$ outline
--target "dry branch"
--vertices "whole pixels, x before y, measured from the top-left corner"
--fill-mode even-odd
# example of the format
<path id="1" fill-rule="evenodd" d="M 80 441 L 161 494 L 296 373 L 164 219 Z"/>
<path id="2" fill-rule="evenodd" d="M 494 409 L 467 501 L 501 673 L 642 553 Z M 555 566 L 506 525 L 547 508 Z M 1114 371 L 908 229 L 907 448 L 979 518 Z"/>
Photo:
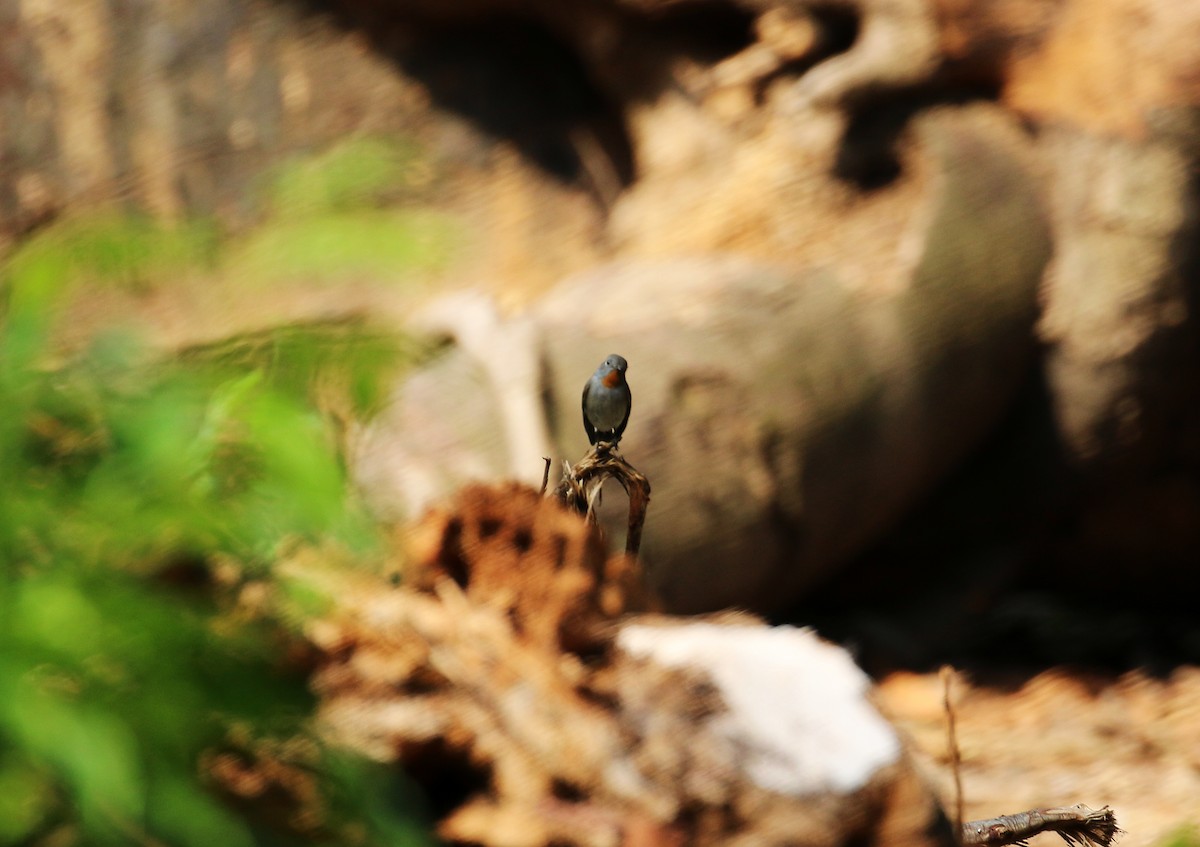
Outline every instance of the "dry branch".
<path id="1" fill-rule="evenodd" d="M 961 774 L 961 755 L 956 732 L 956 719 L 952 697 L 953 667 L 946 665 L 941 668 L 940 674 L 943 684 L 943 704 L 947 722 L 947 743 L 955 789 L 955 816 L 953 821 L 956 833 L 963 831 L 964 801 Z M 960 837 L 960 844 L 964 842 Z"/>
<path id="2" fill-rule="evenodd" d="M 1097 811 L 1081 804 L 1068 807 L 1035 810 L 963 823 L 964 800 L 961 776 L 961 756 L 956 733 L 956 716 L 953 702 L 952 687 L 955 671 L 950 665 L 944 665 L 939 672 L 943 687 L 943 703 L 947 724 L 947 746 L 955 789 L 955 807 L 954 828 L 960 847 L 986 847 L 990 845 L 1025 845 L 1028 839 L 1043 832 L 1057 832 L 1069 845 L 1081 847 L 1109 847 L 1121 830 L 1117 827 L 1114 812 L 1106 806 Z"/>
<path id="3" fill-rule="evenodd" d="M 1072 847 L 1108 847 L 1121 831 L 1117 826 L 1114 812 L 1107 806 L 1095 811 L 1081 803 L 1070 807 L 1033 810 L 1012 815 L 1004 815 L 996 818 L 969 822 L 962 826 L 962 845 L 1024 845 L 1032 837 L 1043 832 L 1056 832 Z"/>
<path id="4" fill-rule="evenodd" d="M 598 442 L 575 466 L 565 468 L 563 479 L 554 493 L 559 501 L 578 514 L 586 516 L 590 522 L 595 522 L 594 511 L 602 485 L 608 478 L 617 479 L 629 498 L 628 530 L 626 540 L 626 555 L 638 556 L 644 522 L 650 499 L 651 488 L 648 480 L 622 457 L 614 443 Z"/>

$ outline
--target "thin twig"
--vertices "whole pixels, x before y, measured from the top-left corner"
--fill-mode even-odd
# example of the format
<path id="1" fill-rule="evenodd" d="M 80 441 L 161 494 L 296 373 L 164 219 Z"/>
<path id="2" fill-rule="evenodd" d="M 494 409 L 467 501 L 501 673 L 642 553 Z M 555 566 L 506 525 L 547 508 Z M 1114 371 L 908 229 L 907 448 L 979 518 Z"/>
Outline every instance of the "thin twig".
<path id="1" fill-rule="evenodd" d="M 954 783 L 955 795 L 955 807 L 954 832 L 963 833 L 964 807 L 964 800 L 961 776 L 961 756 L 956 733 L 956 716 L 952 696 L 952 685 L 955 671 L 951 665 L 943 665 L 940 671 L 943 687 L 943 704 L 946 716 L 947 738 L 947 746 Z"/>
<path id="2" fill-rule="evenodd" d="M 539 494 L 544 497 L 548 484 L 550 471 L 552 463 L 552 459 L 549 457 L 542 457 L 545 464 L 544 465 L 543 475 Z"/>
<path id="3" fill-rule="evenodd" d="M 1025 845 L 1028 839 L 1042 832 L 1055 832 L 1072 847 L 1109 847 L 1121 832 L 1117 825 L 1114 812 L 1107 806 L 1094 810 L 1081 803 L 1070 807 L 1032 810 L 1012 815 L 1004 815 L 991 819 L 968 822 L 961 828 L 961 843 L 969 847 L 989 847 L 993 845 Z"/>

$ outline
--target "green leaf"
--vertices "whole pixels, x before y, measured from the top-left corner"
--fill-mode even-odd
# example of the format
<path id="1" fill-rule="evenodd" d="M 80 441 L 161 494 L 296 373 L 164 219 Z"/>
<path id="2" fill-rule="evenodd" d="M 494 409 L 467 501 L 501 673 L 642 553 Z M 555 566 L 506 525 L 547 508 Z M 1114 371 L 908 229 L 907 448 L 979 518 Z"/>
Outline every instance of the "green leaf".
<path id="1" fill-rule="evenodd" d="M 13 699 L 4 708 L 5 723 L 21 746 L 31 755 L 57 769 L 65 779 L 74 797 L 83 822 L 101 832 L 108 832 L 121 821 L 140 821 L 144 812 L 144 788 L 138 760 L 139 749 L 135 732 L 116 715 L 71 699 L 70 695 L 55 689 L 50 682 L 28 675 L 16 688 Z"/>
<path id="2" fill-rule="evenodd" d="M 456 227 L 451 218 L 437 213 L 421 211 L 361 210 L 348 212 L 331 212 L 310 217 L 283 220 L 265 225 L 232 249 L 223 268 L 225 274 L 243 284 L 269 288 L 283 283 L 302 282 L 327 284 L 365 279 L 410 282 L 414 273 L 437 271 L 447 266 L 457 240 Z"/>
<path id="3" fill-rule="evenodd" d="M 200 788 L 195 782 L 183 779 L 177 774 L 166 774 L 152 781 L 149 792 L 148 821 L 152 830 L 172 844 L 199 847 L 218 844 L 222 847 L 252 847 L 254 840 L 247 825 Z"/>
<path id="4" fill-rule="evenodd" d="M 36 767 L 24 756 L 10 752 L 0 754 L 0 844 L 11 844 L 25 840 L 40 823 L 47 817 L 54 805 L 54 787 L 49 773 L 43 768 Z"/>
<path id="5" fill-rule="evenodd" d="M 271 209 L 277 218 L 291 218 L 365 208 L 378 205 L 425 181 L 429 172 L 429 163 L 415 146 L 381 138 L 353 138 L 319 154 L 294 161 L 280 168 L 268 193 Z"/>

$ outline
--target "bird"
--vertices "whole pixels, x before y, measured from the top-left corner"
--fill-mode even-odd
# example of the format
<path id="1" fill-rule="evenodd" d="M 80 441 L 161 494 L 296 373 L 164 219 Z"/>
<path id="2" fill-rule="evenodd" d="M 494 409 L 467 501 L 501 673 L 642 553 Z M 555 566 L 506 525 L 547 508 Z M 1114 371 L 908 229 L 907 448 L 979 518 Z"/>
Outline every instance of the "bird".
<path id="1" fill-rule="evenodd" d="M 628 422 L 631 408 L 631 392 L 624 375 L 629 364 L 621 355 L 611 354 L 603 361 L 584 386 L 582 398 L 583 424 L 592 445 L 600 441 L 615 444 L 619 442 Z"/>

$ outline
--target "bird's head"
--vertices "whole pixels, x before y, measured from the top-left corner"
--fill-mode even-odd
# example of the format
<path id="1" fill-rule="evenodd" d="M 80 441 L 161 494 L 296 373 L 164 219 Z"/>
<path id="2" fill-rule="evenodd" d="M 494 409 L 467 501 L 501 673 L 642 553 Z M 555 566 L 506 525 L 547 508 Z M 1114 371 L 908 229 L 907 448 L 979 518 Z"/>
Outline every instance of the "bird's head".
<path id="1" fill-rule="evenodd" d="M 604 361 L 601 367 L 604 369 L 613 369 L 623 373 L 627 370 L 628 364 L 625 358 L 617 354 L 610 354 Z"/>
<path id="2" fill-rule="evenodd" d="M 627 361 L 621 356 L 616 354 L 611 354 L 604 361 L 600 367 L 599 371 L 603 382 L 605 386 L 611 388 L 620 385 L 624 379 L 624 375 L 628 365 Z"/>

